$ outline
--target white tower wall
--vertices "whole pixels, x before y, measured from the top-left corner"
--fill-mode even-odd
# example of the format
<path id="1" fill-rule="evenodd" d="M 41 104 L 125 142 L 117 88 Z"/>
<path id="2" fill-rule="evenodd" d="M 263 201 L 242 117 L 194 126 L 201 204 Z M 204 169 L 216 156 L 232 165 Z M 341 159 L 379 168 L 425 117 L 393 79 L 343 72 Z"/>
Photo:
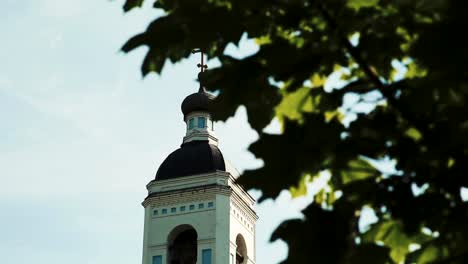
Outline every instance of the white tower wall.
<path id="1" fill-rule="evenodd" d="M 145 210 L 145 218 L 143 250 L 143 264 L 152 264 L 152 256 L 162 256 L 162 263 L 167 263 L 168 243 L 168 237 L 173 230 L 181 226 L 188 225 L 194 228 L 197 233 L 197 263 L 202 263 L 202 250 L 207 249 L 212 249 L 212 263 L 219 264 L 225 264 L 232 263 L 232 258 L 236 253 L 236 238 L 240 233 L 246 241 L 248 260 L 244 263 L 255 264 L 255 222 L 257 218 L 253 210 L 254 200 L 235 183 L 235 179 L 228 172 L 218 172 L 213 173 L 151 182 L 147 186 L 149 195 L 143 203 Z M 180 210 L 185 205 L 185 211 Z M 202 203 L 204 208 L 199 208 Z M 190 209 L 191 204 L 194 208 Z"/>

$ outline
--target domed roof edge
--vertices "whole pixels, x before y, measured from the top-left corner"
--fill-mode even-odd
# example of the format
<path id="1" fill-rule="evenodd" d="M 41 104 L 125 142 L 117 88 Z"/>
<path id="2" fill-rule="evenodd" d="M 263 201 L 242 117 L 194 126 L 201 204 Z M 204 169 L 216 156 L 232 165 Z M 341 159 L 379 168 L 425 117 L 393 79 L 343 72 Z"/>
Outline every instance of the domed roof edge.
<path id="1" fill-rule="evenodd" d="M 163 180 L 200 174 L 218 171 L 226 171 L 226 167 L 224 158 L 219 148 L 214 145 L 208 143 L 208 141 L 193 141 L 191 142 L 183 143 L 180 148 L 172 152 L 161 164 L 155 176 L 155 180 Z"/>
<path id="2" fill-rule="evenodd" d="M 183 101 L 181 105 L 181 109 L 184 115 L 186 115 L 194 111 L 210 111 L 212 102 L 214 100 L 215 96 L 207 92 L 203 91 L 199 91 L 199 92 L 194 93 L 187 96 Z"/>

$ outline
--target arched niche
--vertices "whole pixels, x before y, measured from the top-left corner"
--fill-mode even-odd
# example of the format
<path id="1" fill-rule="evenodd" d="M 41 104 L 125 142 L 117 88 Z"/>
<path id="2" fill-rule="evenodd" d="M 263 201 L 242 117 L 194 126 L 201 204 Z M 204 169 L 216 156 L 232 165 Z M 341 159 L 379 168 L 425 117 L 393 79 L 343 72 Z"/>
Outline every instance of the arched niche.
<path id="1" fill-rule="evenodd" d="M 167 240 L 167 264 L 196 264 L 197 260 L 197 242 L 198 236 L 196 230 L 192 226 L 188 225 L 179 225 L 172 230 L 169 234 Z"/>
<path id="2" fill-rule="evenodd" d="M 236 264 L 243 264 L 247 263 L 248 256 L 247 253 L 247 249 L 246 245 L 245 240 L 241 234 L 238 234 L 236 238 Z"/>

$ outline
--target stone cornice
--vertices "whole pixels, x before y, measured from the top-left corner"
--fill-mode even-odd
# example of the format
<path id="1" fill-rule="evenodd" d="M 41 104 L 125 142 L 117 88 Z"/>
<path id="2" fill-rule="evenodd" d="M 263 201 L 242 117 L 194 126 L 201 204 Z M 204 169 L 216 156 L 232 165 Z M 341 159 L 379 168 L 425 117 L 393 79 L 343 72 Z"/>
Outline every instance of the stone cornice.
<path id="1" fill-rule="evenodd" d="M 229 177 L 235 190 L 243 194 L 248 199 L 249 199 L 252 204 L 255 204 L 256 200 L 245 190 L 244 189 L 238 182 L 238 181 L 235 177 L 230 174 L 229 173 Z"/>
<path id="2" fill-rule="evenodd" d="M 148 190 L 154 185 L 158 185 L 162 186 L 167 185 L 173 185 L 185 183 L 189 181 L 189 180 L 193 181 L 200 180 L 200 181 L 205 180 L 208 178 L 213 178 L 218 177 L 227 178 L 231 175 L 229 173 L 222 171 L 215 171 L 217 172 L 206 173 L 190 176 L 179 177 L 165 180 L 153 180 L 149 182 L 146 186 Z"/>
<path id="3" fill-rule="evenodd" d="M 198 186 L 189 188 L 173 190 L 169 191 L 154 193 L 149 194 L 145 199 L 142 204 L 145 207 L 151 204 L 153 205 L 157 203 L 165 205 L 174 204 L 198 200 L 203 200 L 210 199 L 214 198 L 216 194 L 220 194 L 229 195 L 232 193 L 232 189 L 228 186 L 221 185 L 217 184 L 209 184 L 211 185 Z"/>
<path id="4" fill-rule="evenodd" d="M 212 133 L 205 131 L 195 131 L 191 133 L 183 138 L 183 143 L 192 142 L 190 141 L 199 140 L 208 140 L 210 144 L 218 145 L 218 139 Z"/>

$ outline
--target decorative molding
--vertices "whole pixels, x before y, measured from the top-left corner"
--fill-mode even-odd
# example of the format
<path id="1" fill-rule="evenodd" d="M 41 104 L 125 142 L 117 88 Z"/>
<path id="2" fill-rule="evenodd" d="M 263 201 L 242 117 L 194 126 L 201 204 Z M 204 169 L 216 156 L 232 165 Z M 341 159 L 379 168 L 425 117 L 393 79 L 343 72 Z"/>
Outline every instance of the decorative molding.
<path id="1" fill-rule="evenodd" d="M 192 201 L 188 203 L 182 203 L 177 205 L 176 212 L 173 212 L 169 211 L 171 206 L 176 206 L 174 205 L 170 205 L 160 204 L 162 205 L 155 204 L 151 206 L 151 218 L 153 219 L 169 217 L 186 214 L 196 213 L 197 212 L 214 211 L 216 207 L 215 205 L 215 201 L 213 200 L 204 200 L 202 201 Z M 181 206 L 185 206 L 185 210 L 181 212 L 180 208 Z M 200 202 L 203 202 L 203 208 L 199 208 Z M 164 209 L 168 210 L 164 215 L 162 212 Z M 154 213 L 155 210 L 158 210 L 158 214 L 156 216 Z M 190 208 L 193 204 L 194 208 L 190 210 Z M 211 207 L 207 204 L 212 203 Z"/>
<path id="2" fill-rule="evenodd" d="M 223 171 L 217 171 L 215 172 L 199 174 L 191 176 L 186 176 L 163 180 L 153 180 L 149 182 L 146 186 L 147 190 L 151 192 L 155 188 L 159 188 L 163 189 L 168 188 L 177 188 L 181 186 L 194 185 L 192 184 L 203 185 L 207 185 L 207 183 L 216 179 L 220 178 L 225 180 L 229 178 L 230 173 Z"/>
<path id="3" fill-rule="evenodd" d="M 210 144 L 217 145 L 218 145 L 218 140 L 215 136 L 210 133 L 206 131 L 201 131 L 194 129 L 195 131 L 192 132 L 183 138 L 183 143 L 187 143 L 192 141 L 195 140 L 208 140 Z"/>
<path id="4" fill-rule="evenodd" d="M 256 200 L 246 191 L 244 189 L 238 182 L 237 184 L 237 177 L 236 179 L 233 175 L 229 174 L 230 186 L 231 186 L 237 191 L 243 195 L 239 195 L 241 196 L 245 196 L 245 197 L 252 205 L 255 204 Z"/>
<path id="5" fill-rule="evenodd" d="M 160 193 L 152 193 L 146 197 L 142 204 L 145 208 L 149 205 L 153 207 L 157 206 L 161 206 L 172 205 L 191 202 L 195 201 L 212 200 L 215 198 L 216 194 L 220 194 L 229 196 L 232 192 L 231 187 L 215 184 L 203 186 L 164 192 Z"/>
<path id="6" fill-rule="evenodd" d="M 231 219 L 235 220 L 236 221 L 242 226 L 250 233 L 254 235 L 256 222 L 252 222 L 250 218 L 249 220 L 242 211 L 237 208 L 238 209 L 235 209 L 231 210 Z M 239 215 L 238 217 L 239 211 L 241 215 Z M 237 210 L 237 212 L 233 211 L 236 210 Z M 248 225 L 247 223 L 248 221 Z"/>
<path id="7" fill-rule="evenodd" d="M 231 203 L 233 204 L 240 209 L 242 209 L 241 211 L 245 213 L 245 214 L 249 216 L 252 222 L 256 222 L 258 220 L 258 216 L 252 207 L 247 204 L 246 203 L 242 198 L 242 197 L 238 195 L 235 191 L 232 191 L 233 195 L 231 195 Z"/>

